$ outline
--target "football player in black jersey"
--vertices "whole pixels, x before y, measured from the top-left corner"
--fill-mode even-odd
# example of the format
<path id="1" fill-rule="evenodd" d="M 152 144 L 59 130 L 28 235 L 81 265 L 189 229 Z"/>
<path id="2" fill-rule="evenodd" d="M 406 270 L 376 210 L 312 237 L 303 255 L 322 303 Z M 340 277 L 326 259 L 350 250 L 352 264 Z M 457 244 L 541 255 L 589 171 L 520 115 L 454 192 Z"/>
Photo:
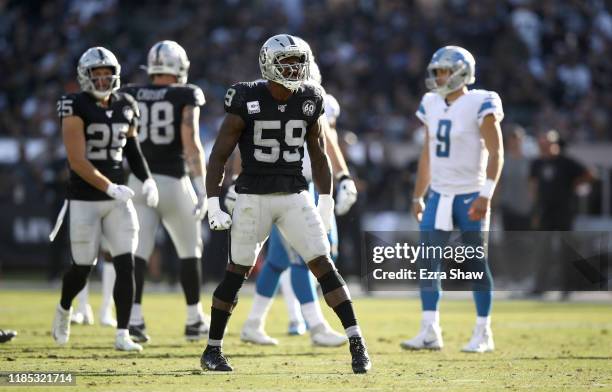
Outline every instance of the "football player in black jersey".
<path id="1" fill-rule="evenodd" d="M 121 89 L 134 97 L 138 102 L 140 113 L 138 134 L 142 150 L 160 190 L 159 204 L 154 208 L 147 205 L 141 192 L 142 182 L 134 175 L 129 176 L 128 185 L 137 193 L 133 199 L 139 222 L 139 241 L 135 256 L 135 300 L 130 319 L 130 334 L 136 342 L 147 342 L 149 338 L 146 332 L 141 306 L 146 264 L 154 249 L 156 231 L 161 221 L 172 239 L 181 262 L 180 279 L 184 291 L 187 307 L 187 316 L 185 336 L 188 340 L 198 340 L 208 334 L 208 316 L 203 313 L 200 301 L 201 259 L 202 252 L 201 221 L 206 212 L 204 153 L 199 136 L 199 123 L 200 107 L 205 104 L 204 94 L 198 86 L 186 84 L 190 63 L 185 51 L 177 42 L 165 40 L 154 44 L 148 54 L 146 70 L 151 79 L 151 84 L 141 86 L 129 85 Z M 191 174 L 191 182 L 187 174 Z"/>
<path id="2" fill-rule="evenodd" d="M 327 236 L 330 227 L 334 204 L 331 194 L 332 180 L 330 163 L 326 154 L 324 136 L 328 123 L 324 117 L 323 90 L 320 86 L 305 82 L 309 74 L 308 49 L 294 37 L 282 33 L 267 40 L 260 51 L 259 62 L 263 80 L 247 83 L 237 83 L 228 90 L 225 99 L 226 116 L 222 124 L 209 161 L 207 183 L 209 194 L 209 223 L 212 230 L 225 230 L 231 228 L 231 256 L 224 278 L 213 294 L 208 345 L 200 358 L 203 369 L 222 371 L 232 371 L 221 349 L 225 327 L 237 301 L 237 294 L 250 272 L 260 250 L 269 235 L 272 224 L 276 225 L 289 243 L 307 263 L 310 269 L 320 283 L 326 302 L 340 318 L 349 339 L 353 372 L 366 373 L 371 366 L 363 338 L 356 319 L 347 286 L 329 258 L 330 246 Z M 225 164 L 238 143 L 243 168 L 236 182 L 237 198 L 232 217 L 220 209 L 219 199 Z M 302 172 L 302 161 L 305 141 L 310 155 L 313 179 L 320 195 L 317 208 L 307 190 L 307 184 Z"/>
<path id="3" fill-rule="evenodd" d="M 85 285 L 89 274 L 96 262 L 102 235 L 106 238 L 116 271 L 116 281 L 114 291 L 117 318 L 116 349 L 126 351 L 142 351 L 142 346 L 132 341 L 127 332 L 134 292 L 133 262 L 138 238 L 138 223 L 135 210 L 131 200 L 135 193 L 124 184 L 123 161 L 124 152 L 132 171 L 143 183 L 143 193 L 148 204 L 154 207 L 158 201 L 158 189 L 141 151 L 137 137 L 137 121 L 139 114 L 137 103 L 130 95 L 116 92 L 120 84 L 120 66 L 114 54 L 102 47 L 95 47 L 87 50 L 80 58 L 77 69 L 78 79 L 82 93 L 63 95 L 58 102 L 58 110 L 70 171 L 70 179 L 68 191 L 69 229 L 71 251 L 73 262 L 63 279 L 60 303 L 57 307 L 52 327 L 52 336 L 59 345 L 68 343 L 70 332 L 71 301 Z M 63 217 L 62 212 L 57 220 L 61 223 Z"/>

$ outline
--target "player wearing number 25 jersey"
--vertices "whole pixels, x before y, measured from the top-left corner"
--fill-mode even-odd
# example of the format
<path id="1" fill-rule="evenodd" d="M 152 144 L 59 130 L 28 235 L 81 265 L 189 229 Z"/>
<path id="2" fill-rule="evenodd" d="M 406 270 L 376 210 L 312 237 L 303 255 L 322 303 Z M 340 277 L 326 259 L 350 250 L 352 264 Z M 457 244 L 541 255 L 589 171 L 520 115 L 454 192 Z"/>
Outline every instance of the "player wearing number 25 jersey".
<path id="1" fill-rule="evenodd" d="M 349 338 L 353 371 L 357 373 L 365 373 L 371 366 L 346 285 L 329 257 L 330 249 L 327 233 L 330 229 L 333 210 L 331 166 L 325 151 L 325 130 L 330 126 L 324 116 L 323 90 L 320 86 L 305 82 L 309 75 L 309 51 L 301 39 L 282 33 L 267 40 L 260 51 L 259 62 L 263 80 L 249 83 L 237 83 L 229 89 L 225 98 L 226 115 L 213 148 L 208 166 L 207 187 L 209 194 L 209 223 L 212 230 L 231 229 L 230 260 L 224 278 L 213 294 L 210 330 L 208 344 L 201 358 L 201 364 L 204 369 L 222 371 L 232 370 L 221 350 L 224 332 L 229 318 L 237 302 L 237 296 L 274 224 L 303 259 L 319 281 L 326 301 L 340 318 Z M 219 208 L 220 187 L 226 161 L 237 145 L 240 149 L 242 170 L 236 184 L 237 200 L 231 217 Z M 317 208 L 307 190 L 307 184 L 302 173 L 302 162 L 305 141 L 310 155 L 313 180 L 320 194 Z"/>
<path id="2" fill-rule="evenodd" d="M 154 208 L 147 205 L 141 192 L 142 183 L 132 174 L 129 179 L 129 185 L 137 192 L 134 200 L 140 225 L 139 240 L 135 261 L 136 294 L 130 322 L 130 334 L 137 342 L 148 342 L 141 306 L 146 263 L 153 252 L 156 232 L 160 222 L 165 226 L 181 260 L 180 277 L 187 306 L 187 317 L 184 336 L 189 340 L 198 340 L 208 333 L 208 323 L 200 305 L 201 258 L 202 254 L 201 220 L 206 212 L 206 203 L 204 155 L 199 136 L 199 108 L 205 104 L 204 94 L 199 87 L 186 83 L 190 64 L 185 51 L 177 42 L 167 40 L 156 43 L 149 51 L 147 61 L 147 72 L 151 79 L 151 84 L 140 86 L 132 85 L 121 89 L 132 95 L 138 102 L 140 117 L 138 133 L 143 152 L 148 162 L 154 177 L 160 188 L 160 203 Z M 187 175 L 191 175 L 192 182 Z"/>
<path id="3" fill-rule="evenodd" d="M 60 303 L 57 308 L 51 334 L 58 344 L 66 344 L 70 334 L 71 303 L 74 297 L 85 286 L 89 273 L 96 262 L 102 236 L 106 239 L 116 271 L 116 280 L 114 292 L 117 316 L 117 331 L 115 348 L 127 351 L 139 351 L 143 348 L 131 340 L 128 334 L 128 326 L 134 291 L 133 263 L 138 237 L 138 223 L 135 210 L 131 200 L 135 193 L 125 185 L 122 167 L 124 152 L 133 173 L 143 183 L 142 192 L 148 204 L 152 206 L 156 205 L 158 198 L 157 188 L 141 152 L 136 133 L 139 112 L 137 104 L 129 94 L 115 92 L 119 87 L 120 66 L 113 53 L 103 47 L 95 47 L 87 50 L 80 58 L 77 69 L 79 83 L 83 92 L 63 96 L 58 103 L 58 112 L 70 169 L 69 200 L 69 229 L 71 252 L 73 264 L 64 276 Z M 57 222 L 62 221 L 64 208 Z"/>
<path id="4" fill-rule="evenodd" d="M 475 60 L 467 50 L 454 46 L 446 46 L 435 52 L 428 66 L 429 78 L 425 81 L 431 92 L 424 95 L 416 114 L 426 127 L 427 137 L 420 159 L 413 201 L 413 211 L 420 224 L 422 242 L 427 245 L 445 246 L 454 227 L 460 229 L 464 246 L 482 247 L 486 249 L 489 220 L 490 201 L 503 164 L 503 152 L 500 125 L 504 115 L 500 98 L 497 93 L 478 89 L 468 90 L 467 86 L 475 82 Z M 461 264 L 482 277 L 471 281 L 477 312 L 476 326 L 471 339 L 462 350 L 468 352 L 484 352 L 493 350 L 494 346 L 490 323 L 493 281 L 486 258 L 473 257 Z M 439 319 L 438 304 L 440 296 L 440 279 L 420 279 L 423 319 L 421 331 L 415 338 L 402 342 L 402 347 L 409 349 L 441 349 L 443 344 Z M 439 272 L 442 264 L 440 259 L 430 260 L 421 259 L 419 268 Z M 429 185 L 430 191 L 423 212 L 423 197 Z"/>

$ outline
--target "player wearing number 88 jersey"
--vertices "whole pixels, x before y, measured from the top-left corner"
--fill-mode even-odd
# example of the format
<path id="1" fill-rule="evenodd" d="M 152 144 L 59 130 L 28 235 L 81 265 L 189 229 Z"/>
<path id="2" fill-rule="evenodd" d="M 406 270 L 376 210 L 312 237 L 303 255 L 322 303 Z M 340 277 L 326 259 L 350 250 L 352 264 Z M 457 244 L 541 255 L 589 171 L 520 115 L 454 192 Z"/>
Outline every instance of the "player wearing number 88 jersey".
<path id="1" fill-rule="evenodd" d="M 154 249 L 156 231 L 161 221 L 168 232 L 180 259 L 180 278 L 187 306 L 187 318 L 184 337 L 189 340 L 198 340 L 208 332 L 207 316 L 202 311 L 200 302 L 201 258 L 202 254 L 201 219 L 206 211 L 206 203 L 204 155 L 199 136 L 199 108 L 205 104 L 204 94 L 199 87 L 186 83 L 190 63 L 184 50 L 177 42 L 165 40 L 154 44 L 148 53 L 146 69 L 152 83 L 145 85 L 129 85 L 120 90 L 130 93 L 138 102 L 140 117 L 138 133 L 144 155 L 148 162 L 154 177 L 160 186 L 160 203 L 154 208 L 147 205 L 141 192 L 142 184 L 134 175 L 129 176 L 129 185 L 137 192 L 134 201 L 140 224 L 139 241 L 135 259 L 135 275 L 136 291 L 130 324 L 130 333 L 137 341 L 144 342 L 148 341 L 141 307 L 146 265 Z M 191 175 L 192 182 L 187 175 Z"/>

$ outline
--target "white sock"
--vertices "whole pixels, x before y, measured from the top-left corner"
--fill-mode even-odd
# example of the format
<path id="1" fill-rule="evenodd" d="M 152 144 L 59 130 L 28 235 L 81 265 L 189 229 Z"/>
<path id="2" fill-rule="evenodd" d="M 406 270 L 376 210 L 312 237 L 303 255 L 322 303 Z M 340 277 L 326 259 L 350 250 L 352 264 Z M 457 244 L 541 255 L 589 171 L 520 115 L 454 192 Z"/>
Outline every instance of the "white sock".
<path id="1" fill-rule="evenodd" d="M 491 316 L 481 317 L 482 316 L 477 316 L 476 323 L 476 325 L 481 326 L 489 326 L 490 328 L 491 322 Z"/>
<path id="2" fill-rule="evenodd" d="M 116 338 L 125 337 L 129 337 L 128 329 L 117 329 L 116 332 Z"/>
<path id="3" fill-rule="evenodd" d="M 89 283 L 87 282 L 83 289 L 78 293 L 77 297 L 78 303 L 77 308 L 77 312 L 84 313 L 86 312 L 86 306 L 88 305 Z"/>
<path id="4" fill-rule="evenodd" d="M 199 321 L 204 319 L 203 314 L 203 312 L 201 302 L 196 303 L 198 304 L 191 305 L 187 305 L 187 320 L 186 324 L 189 325 L 196 323 Z"/>
<path id="5" fill-rule="evenodd" d="M 438 325 L 440 321 L 440 318 L 439 311 L 435 310 L 437 311 L 423 311 L 423 321 L 424 321 L 428 324 L 433 324 Z"/>
<path id="6" fill-rule="evenodd" d="M 246 320 L 254 321 L 252 320 L 259 321 L 261 324 L 264 321 L 272 303 L 273 298 L 263 296 L 259 294 L 255 293 L 251 310 Z"/>
<path id="7" fill-rule="evenodd" d="M 220 340 L 209 339 L 207 344 L 210 346 L 221 347 L 223 343 L 223 341 L 222 339 Z"/>
<path id="8" fill-rule="evenodd" d="M 116 274 L 115 269 L 113 264 L 109 262 L 103 262 L 102 267 L 102 301 L 101 305 L 100 312 L 101 317 L 111 313 L 111 308 L 114 304 L 113 295 L 113 291 L 115 282 Z"/>
<path id="9" fill-rule="evenodd" d="M 301 311 L 303 315 L 306 322 L 309 326 L 311 328 L 325 322 L 325 320 L 318 300 L 304 304 L 301 305 Z"/>
<path id="10" fill-rule="evenodd" d="M 142 306 L 143 305 L 134 303 L 132 305 L 129 323 L 131 325 L 139 325 L 144 323 L 144 320 L 142 314 Z"/>
<path id="11" fill-rule="evenodd" d="M 357 336 L 361 337 L 362 336 L 360 328 L 358 325 L 357 325 L 346 328 L 345 331 L 348 338 L 352 337 Z"/>
<path id="12" fill-rule="evenodd" d="M 301 322 L 304 320 L 301 313 L 300 308 L 299 302 L 296 297 L 292 287 L 291 282 L 290 268 L 288 268 L 280 274 L 280 279 L 281 289 L 287 308 L 288 316 L 291 321 L 297 322 Z"/>

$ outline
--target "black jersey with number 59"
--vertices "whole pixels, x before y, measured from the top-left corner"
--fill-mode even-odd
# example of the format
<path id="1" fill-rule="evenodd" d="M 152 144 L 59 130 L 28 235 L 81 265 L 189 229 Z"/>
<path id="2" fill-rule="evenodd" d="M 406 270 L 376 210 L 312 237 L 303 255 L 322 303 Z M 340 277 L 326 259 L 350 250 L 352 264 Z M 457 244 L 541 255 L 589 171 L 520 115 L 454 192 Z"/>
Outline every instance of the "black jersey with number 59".
<path id="1" fill-rule="evenodd" d="M 130 126 L 136 126 L 138 122 L 139 111 L 136 102 L 129 94 L 119 93 L 112 93 L 108 107 L 101 107 L 93 96 L 88 93 L 80 92 L 81 93 L 63 95 L 57 102 L 57 110 L 60 121 L 71 116 L 77 116 L 83 121 L 86 146 L 86 156 L 93 166 L 112 182 L 119 184 L 124 184 L 123 157 L 123 148 L 126 143 L 126 136 Z M 71 170 L 68 191 L 69 199 L 92 201 L 105 200 L 111 199 L 106 193 L 97 189 L 84 180 L 75 172 Z"/>
<path id="2" fill-rule="evenodd" d="M 141 148 L 152 173 L 170 176 L 177 178 L 184 176 L 186 172 L 181 134 L 181 125 L 184 106 L 203 106 L 205 102 L 204 94 L 199 87 L 189 84 L 173 84 L 171 85 L 127 85 L 120 90 L 128 93 L 136 99 L 141 113 L 138 132 Z"/>
<path id="3" fill-rule="evenodd" d="M 305 83 L 286 101 L 278 101 L 273 98 L 263 79 L 252 82 L 238 83 L 229 88 L 225 97 L 225 108 L 226 112 L 238 115 L 243 119 L 246 125 L 239 140 L 239 146 L 242 163 L 242 171 L 236 183 L 236 193 L 265 194 L 281 192 L 294 193 L 307 189 L 307 183 L 302 173 L 302 161 L 304 154 L 304 146 L 307 130 L 324 112 L 323 89 L 315 84 Z"/>

